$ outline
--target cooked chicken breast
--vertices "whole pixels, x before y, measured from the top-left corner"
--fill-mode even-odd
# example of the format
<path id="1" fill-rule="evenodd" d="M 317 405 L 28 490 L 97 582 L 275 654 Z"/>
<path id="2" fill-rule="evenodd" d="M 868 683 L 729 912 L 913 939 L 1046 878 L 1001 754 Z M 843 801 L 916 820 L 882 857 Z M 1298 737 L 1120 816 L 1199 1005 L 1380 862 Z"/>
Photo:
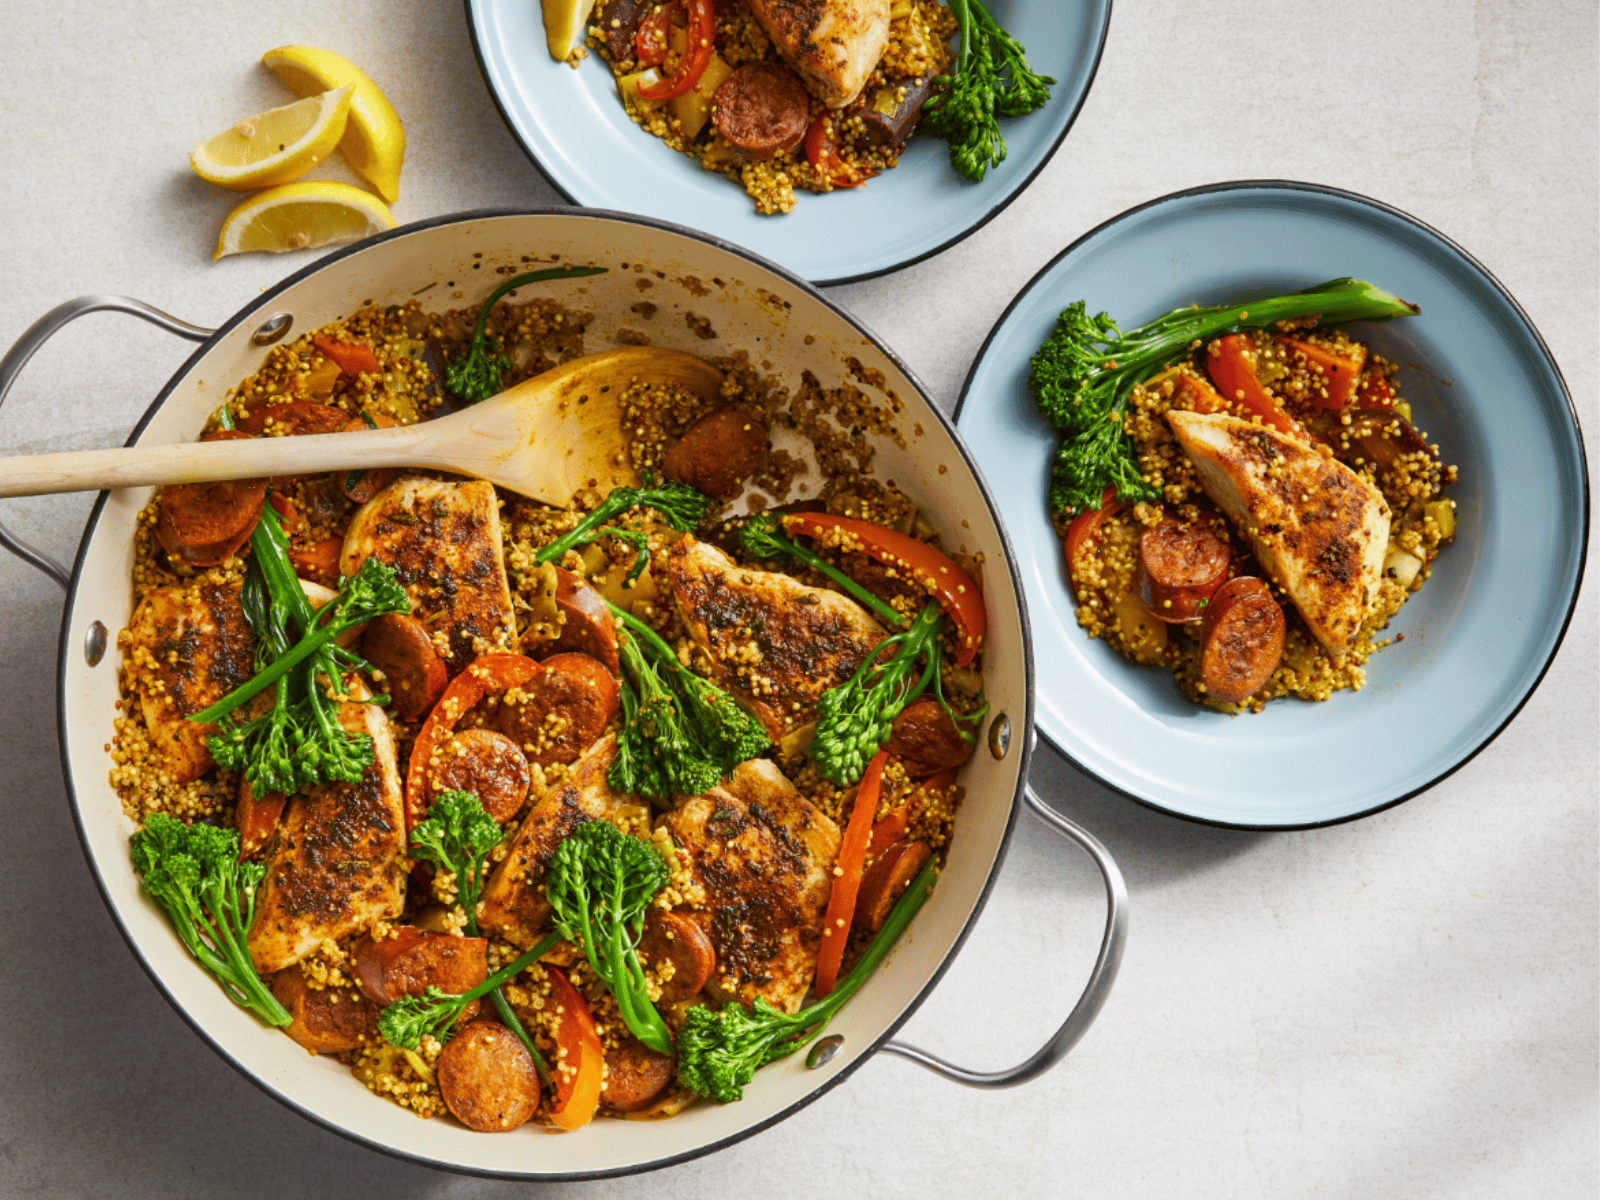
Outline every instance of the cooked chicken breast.
<path id="1" fill-rule="evenodd" d="M 403 476 L 375 495 L 353 517 L 344 542 L 340 565 L 342 574 L 352 574 L 369 555 L 393 566 L 413 605 L 412 613 L 428 630 L 452 677 L 482 653 L 514 649 L 516 632 L 510 592 L 502 558 L 502 537 L 494 486 L 484 481 L 455 482 Z"/>
<path id="2" fill-rule="evenodd" d="M 555 848 L 580 825 L 590 820 L 612 818 L 633 797 L 611 791 L 605 779 L 615 753 L 615 736 L 610 733 L 594 744 L 531 810 L 515 836 L 507 854 L 485 885 L 478 912 L 480 928 L 498 933 L 522 948 L 531 947 L 541 934 L 550 910 L 542 888 L 544 873 Z"/>
<path id="3" fill-rule="evenodd" d="M 255 637 L 242 615 L 239 583 L 195 582 L 156 589 L 147 594 L 131 622 L 126 660 L 152 745 L 158 751 L 172 783 L 193 782 L 214 764 L 205 740 L 217 726 L 190 722 L 187 717 L 206 708 L 249 679 L 254 670 Z"/>
<path id="4" fill-rule="evenodd" d="M 848 680 L 885 637 L 883 629 L 858 604 L 832 591 L 808 587 L 783 574 L 743 569 L 716 548 L 686 536 L 669 551 L 668 583 L 673 599 L 690 636 L 714 663 L 718 684 L 756 714 L 774 741 L 814 719 L 816 701 L 825 690 Z"/>
<path id="5" fill-rule="evenodd" d="M 1353 644 L 1376 599 L 1389 536 L 1390 512 L 1381 494 L 1356 473 L 1302 441 L 1229 415 L 1173 411 L 1167 414 L 1169 425 L 1195 465 L 1201 486 L 1247 538 L 1261 564 L 1294 603 L 1309 630 L 1329 651 L 1340 655 Z"/>
<path id="6" fill-rule="evenodd" d="M 373 739 L 374 757 L 361 782 L 323 785 L 291 799 L 271 851 L 248 944 L 255 965 L 264 976 L 290 965 L 316 950 L 323 939 L 337 939 L 367 928 L 375 921 L 402 913 L 407 869 L 403 796 L 392 732 L 383 710 L 373 705 L 345 701 L 339 708 L 339 720 L 349 734 L 365 733 Z M 358 679 L 351 678 L 351 701 L 363 700 L 372 694 Z"/>
<path id="7" fill-rule="evenodd" d="M 768 33 L 780 55 L 796 70 L 811 92 L 831 108 L 841 109 L 855 100 L 881 58 L 889 37 L 891 0 L 745 0 L 749 8 Z"/>
<path id="8" fill-rule="evenodd" d="M 805 799 L 769 760 L 759 759 L 737 766 L 723 785 L 684 801 L 665 820 L 680 856 L 687 856 L 691 882 L 680 889 L 689 904 L 678 909 L 702 925 L 713 943 L 717 967 L 707 987 L 720 1000 L 751 1004 L 758 995 L 786 1013 L 797 1011 L 814 977 L 840 833 L 835 823 Z"/>

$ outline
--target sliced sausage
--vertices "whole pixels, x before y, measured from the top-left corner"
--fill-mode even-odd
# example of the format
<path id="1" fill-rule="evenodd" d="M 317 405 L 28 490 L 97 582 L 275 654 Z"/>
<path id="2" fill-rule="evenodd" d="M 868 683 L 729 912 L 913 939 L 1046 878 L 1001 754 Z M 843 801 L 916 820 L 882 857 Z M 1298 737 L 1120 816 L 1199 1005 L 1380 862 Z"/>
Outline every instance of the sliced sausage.
<path id="1" fill-rule="evenodd" d="M 1239 703 L 1263 687 L 1280 663 L 1287 629 L 1283 612 L 1262 580 L 1251 577 L 1238 577 L 1221 586 L 1208 604 L 1202 628 L 1201 674 L 1208 696 L 1224 702 Z"/>
<path id="2" fill-rule="evenodd" d="M 718 87 L 713 97 L 713 120 L 720 134 L 747 161 L 765 161 L 780 151 L 793 150 L 804 138 L 810 122 L 810 96 L 798 76 L 789 67 L 768 60 L 741 65 Z"/>
<path id="3" fill-rule="evenodd" d="M 1199 619 L 1208 600 L 1226 579 L 1232 555 L 1230 545 L 1203 523 L 1185 523 L 1170 517 L 1141 532 L 1136 587 L 1143 602 L 1155 619 L 1169 623 L 1181 623 Z"/>
<path id="4" fill-rule="evenodd" d="M 400 468 L 385 467 L 334 472 L 334 477 L 340 490 L 348 500 L 358 505 L 364 504 L 400 475 Z M 345 423 L 341 428 L 341 432 L 359 432 L 374 428 L 394 428 L 397 423 L 392 417 L 381 413 L 371 414 L 371 425 L 365 416 L 355 418 Z"/>
<path id="5" fill-rule="evenodd" d="M 744 408 L 729 405 L 695 421 L 667 454 L 663 463 L 663 473 L 667 479 L 682 482 L 712 497 L 724 498 L 738 494 L 744 481 L 759 468 L 767 452 L 768 429 L 760 419 Z"/>
<path id="6" fill-rule="evenodd" d="M 931 856 L 931 851 L 925 843 L 900 841 L 887 848 L 865 872 L 858 891 L 853 923 L 856 927 L 876 931 L 880 929 L 897 901 Z"/>
<path id="7" fill-rule="evenodd" d="M 661 1097 L 672 1084 L 676 1070 L 675 1059 L 651 1049 L 632 1037 L 621 1037 L 615 1045 L 605 1050 L 605 1074 L 601 1096 L 602 1103 L 617 1112 L 632 1112 L 647 1107 Z"/>
<path id="8" fill-rule="evenodd" d="M 557 607 L 563 618 L 560 635 L 546 650 L 551 654 L 569 651 L 587 655 L 597 660 L 614 675 L 620 672 L 616 624 L 606 603 L 597 590 L 577 575 L 562 568 L 555 567 L 558 584 L 555 599 Z"/>
<path id="9" fill-rule="evenodd" d="M 240 836 L 240 856 L 241 860 L 255 855 L 267 845 L 276 831 L 279 819 L 286 803 L 286 797 L 281 793 L 271 792 L 258 799 L 254 795 L 247 778 L 241 774 L 238 784 L 235 823 Z"/>
<path id="10" fill-rule="evenodd" d="M 609 0 L 605 4 L 599 21 L 611 60 L 615 63 L 635 61 L 635 39 L 647 4 L 637 0 Z"/>
<path id="11" fill-rule="evenodd" d="M 531 784 L 531 772 L 526 758 L 514 742 L 503 733 L 484 728 L 470 728 L 457 733 L 439 749 L 436 765 L 428 778 L 434 795 L 445 790 L 459 790 L 477 796 L 492 819 L 499 823 L 507 822 L 520 811 L 527 798 Z"/>
<path id="12" fill-rule="evenodd" d="M 540 663 L 541 670 L 520 687 L 503 696 L 496 712 L 496 725 L 526 754 L 529 760 L 543 767 L 574 762 L 604 731 L 616 712 L 620 701 L 617 680 L 596 660 L 584 654 L 562 653 Z"/>
<path id="13" fill-rule="evenodd" d="M 487 940 L 434 933 L 404 925 L 380 942 L 365 934 L 353 947 L 354 973 L 364 995 L 382 1007 L 403 996 L 422 995 L 430 985 L 446 993 L 460 995 L 487 979 Z M 479 1001 L 473 1001 L 458 1020 L 468 1021 L 478 1011 Z"/>
<path id="14" fill-rule="evenodd" d="M 963 737 L 946 711 L 934 698 L 925 696 L 912 702 L 894 718 L 885 748 L 902 761 L 909 777 L 918 779 L 933 775 L 942 770 L 961 766 L 972 757 L 976 745 Z"/>
<path id="15" fill-rule="evenodd" d="M 683 914 L 653 908 L 647 917 L 639 945 L 639 955 L 646 965 L 654 968 L 664 960 L 673 963 L 672 975 L 662 983 L 661 1001 L 668 1005 L 679 1003 L 700 992 L 715 970 L 715 952 L 709 936 L 699 924 Z"/>
<path id="16" fill-rule="evenodd" d="M 331 587 L 337 587 L 339 576 L 339 562 L 343 541 L 341 537 L 335 536 L 297 548 L 291 547 L 289 557 L 298 576 Z"/>
<path id="17" fill-rule="evenodd" d="M 540 1100 L 541 1088 L 533 1060 L 519 1038 L 502 1024 L 481 1019 L 466 1026 L 447 1042 L 436 1063 L 438 1084 L 446 1106 L 455 1117 L 471 1129 L 482 1132 L 501 1132 L 516 1128 L 530 1120 Z"/>
<path id="18" fill-rule="evenodd" d="M 362 654 L 372 666 L 384 673 L 384 689 L 389 692 L 395 712 L 402 720 L 413 721 L 431 709 L 448 683 L 447 669 L 420 622 L 408 615 L 388 614 L 372 619 L 362 638 Z"/>
<path id="19" fill-rule="evenodd" d="M 884 87 L 863 96 L 863 103 L 853 112 L 860 117 L 868 142 L 878 146 L 900 146 L 908 139 L 918 124 L 924 104 L 932 93 L 934 76 L 930 74 L 892 87 Z"/>
<path id="20" fill-rule="evenodd" d="M 252 534 L 265 502 L 267 479 L 258 478 L 207 483 L 169 485 L 161 490 L 156 526 L 156 536 L 170 556 L 193 566 L 214 566 L 237 552 Z M 203 436 L 200 441 L 249 440 L 250 434 L 237 430 L 219 430 Z"/>
<path id="21" fill-rule="evenodd" d="M 299 966 L 294 965 L 274 973 L 271 985 L 273 994 L 291 1014 L 292 1022 L 283 1032 L 311 1053 L 335 1053 L 355 1049 L 379 1036 L 377 1024 L 380 1009 L 359 992 L 348 988 L 311 988 Z"/>
<path id="22" fill-rule="evenodd" d="M 254 436 L 269 432 L 278 436 L 292 436 L 331 433 L 344 428 L 350 419 L 349 413 L 340 408 L 311 401 L 291 401 L 284 403 L 263 405 L 254 409 L 238 423 L 238 429 Z"/>

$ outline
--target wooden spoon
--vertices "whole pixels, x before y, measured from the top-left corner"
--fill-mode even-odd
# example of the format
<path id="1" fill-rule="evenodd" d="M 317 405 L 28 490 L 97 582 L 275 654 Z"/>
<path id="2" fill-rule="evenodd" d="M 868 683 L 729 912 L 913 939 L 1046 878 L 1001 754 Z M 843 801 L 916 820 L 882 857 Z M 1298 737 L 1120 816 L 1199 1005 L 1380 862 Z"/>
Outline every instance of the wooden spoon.
<path id="1" fill-rule="evenodd" d="M 200 482 L 381 467 L 423 467 L 441 469 L 481 478 L 538 501 L 564 508 L 583 487 L 607 488 L 639 483 L 627 450 L 620 400 L 635 385 L 675 385 L 708 401 L 720 396 L 722 373 L 694 355 L 663 348 L 637 346 L 582 356 L 450 416 L 409 426 L 342 433 L 145 446 L 0 459 L 0 497 L 143 485 Z"/>

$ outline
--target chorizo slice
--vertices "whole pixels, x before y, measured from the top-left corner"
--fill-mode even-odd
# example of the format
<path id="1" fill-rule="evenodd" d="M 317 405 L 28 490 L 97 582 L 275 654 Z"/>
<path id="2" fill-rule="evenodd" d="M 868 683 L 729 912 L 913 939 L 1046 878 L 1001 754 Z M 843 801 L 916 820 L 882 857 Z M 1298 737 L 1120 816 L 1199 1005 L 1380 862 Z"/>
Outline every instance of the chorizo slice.
<path id="1" fill-rule="evenodd" d="M 668 1005 L 679 1003 L 700 992 L 715 970 L 715 952 L 709 936 L 698 923 L 683 914 L 653 908 L 646 919 L 638 951 L 642 960 L 654 969 L 663 961 L 671 962 L 673 968 L 669 978 L 662 982 L 661 1001 Z"/>
<path id="2" fill-rule="evenodd" d="M 262 405 L 254 409 L 238 422 L 238 429 L 252 435 L 298 436 L 336 432 L 344 428 L 350 421 L 349 413 L 340 408 L 311 401 L 290 401 L 283 403 Z"/>
<path id="3" fill-rule="evenodd" d="M 720 135 L 747 161 L 765 161 L 781 151 L 790 151 L 802 143 L 810 123 L 810 98 L 804 84 L 788 66 L 769 61 L 747 63 L 736 68 L 713 94 L 713 120 Z"/>
<path id="4" fill-rule="evenodd" d="M 885 748 L 902 761 L 909 777 L 919 779 L 934 775 L 943 770 L 962 766 L 972 757 L 976 744 L 964 738 L 942 705 L 933 697 L 923 696 L 908 705 L 894 718 Z"/>
<path id="5" fill-rule="evenodd" d="M 600 662 L 613 676 L 621 673 L 615 620 L 600 593 L 576 574 L 555 566 L 557 585 L 554 603 L 562 617 L 561 632 L 553 642 L 525 643 L 525 649 L 548 656 L 566 652 L 585 654 Z"/>
<path id="6" fill-rule="evenodd" d="M 605 1075 L 601 1096 L 602 1103 L 614 1111 L 626 1113 L 646 1108 L 660 1098 L 672 1084 L 676 1071 L 675 1059 L 651 1049 L 632 1037 L 621 1037 L 614 1046 L 605 1050 Z"/>
<path id="7" fill-rule="evenodd" d="M 290 1013 L 292 1021 L 283 1031 L 294 1041 L 312 1054 L 341 1052 L 358 1048 L 368 1041 L 377 1039 L 379 1009 L 360 992 L 349 988 L 311 988 L 299 966 L 294 965 L 276 972 L 272 978 L 272 992 Z"/>
<path id="8" fill-rule="evenodd" d="M 270 792 L 259 798 L 255 797 L 248 779 L 241 774 L 238 785 L 235 818 L 235 824 L 240 836 L 240 860 L 251 857 L 266 847 L 275 833 L 287 799 L 282 793 Z"/>
<path id="9" fill-rule="evenodd" d="M 727 406 L 696 420 L 665 456 L 662 469 L 666 479 L 682 482 L 712 497 L 725 498 L 738 494 L 744 481 L 759 468 L 767 453 L 768 431 L 764 422 L 747 410 L 738 406 Z"/>
<path id="10" fill-rule="evenodd" d="M 931 852 L 926 843 L 901 841 L 888 847 L 863 874 L 853 916 L 853 925 L 875 932 L 881 928 L 896 902 L 929 859 Z"/>
<path id="11" fill-rule="evenodd" d="M 432 708 L 448 682 L 447 669 L 420 622 L 408 615 L 386 614 L 370 621 L 362 640 L 362 654 L 371 665 L 383 673 L 384 684 L 396 713 L 403 721 L 414 721 Z"/>
<path id="12" fill-rule="evenodd" d="M 531 772 L 526 758 L 514 742 L 503 733 L 484 728 L 470 728 L 456 734 L 440 747 L 429 777 L 433 795 L 445 790 L 458 790 L 476 795 L 491 818 L 498 823 L 506 823 L 520 811 L 527 799 L 531 784 Z"/>
<path id="13" fill-rule="evenodd" d="M 257 478 L 206 483 L 168 485 L 161 491 L 155 528 L 158 540 L 171 557 L 195 567 L 214 566 L 237 552 L 252 534 L 266 499 L 266 478 Z M 203 436 L 200 441 L 249 440 L 250 434 L 237 430 L 219 430 Z"/>
<path id="14" fill-rule="evenodd" d="M 447 1109 L 463 1124 L 479 1132 L 503 1132 L 519 1127 L 534 1115 L 542 1089 L 531 1057 L 519 1038 L 502 1024 L 488 1020 L 477 1020 L 463 1028 L 444 1046 L 436 1065 L 438 1084 Z"/>
<path id="15" fill-rule="evenodd" d="M 1226 579 L 1232 556 L 1230 545 L 1202 523 L 1185 523 L 1170 517 L 1141 532 L 1136 584 L 1141 599 L 1154 618 L 1170 624 L 1199 620 L 1207 602 Z"/>
<path id="16" fill-rule="evenodd" d="M 1208 605 L 1202 627 L 1201 676 L 1208 697 L 1231 703 L 1240 703 L 1264 686 L 1281 661 L 1287 627 L 1282 609 L 1273 598 L 1267 584 L 1255 577 L 1236 577 L 1218 589 Z"/>
<path id="17" fill-rule="evenodd" d="M 376 1004 L 383 1007 L 404 996 L 422 995 L 430 985 L 450 994 L 460 995 L 487 979 L 487 940 L 434 933 L 410 926 L 400 926 L 390 936 L 376 941 L 369 932 L 353 946 L 354 973 L 361 991 Z M 464 1023 L 476 1015 L 480 1002 L 473 1001 L 457 1020 Z"/>
<path id="18" fill-rule="evenodd" d="M 606 730 L 620 704 L 618 682 L 602 664 L 585 654 L 562 653 L 545 660 L 533 678 L 504 694 L 495 714 L 498 728 L 527 755 L 529 761 L 543 767 L 574 762 Z"/>
<path id="19" fill-rule="evenodd" d="M 362 469 L 335 472 L 334 477 L 340 490 L 346 498 L 356 505 L 364 504 L 400 475 L 400 468 L 387 467 Z M 340 432 L 354 432 L 365 431 L 371 428 L 394 428 L 397 422 L 385 413 L 370 414 L 371 424 L 364 415 L 345 422 Z"/>

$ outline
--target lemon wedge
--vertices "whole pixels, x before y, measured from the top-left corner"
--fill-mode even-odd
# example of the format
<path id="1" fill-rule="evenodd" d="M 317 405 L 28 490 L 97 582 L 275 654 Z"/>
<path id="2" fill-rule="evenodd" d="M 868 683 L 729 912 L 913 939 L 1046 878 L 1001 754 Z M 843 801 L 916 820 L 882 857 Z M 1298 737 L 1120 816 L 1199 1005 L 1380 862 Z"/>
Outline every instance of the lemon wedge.
<path id="1" fill-rule="evenodd" d="M 394 107 L 372 80 L 349 60 L 337 54 L 313 47 L 291 45 L 269 50 L 261 61 L 300 96 L 308 97 L 325 90 L 349 86 L 354 90 L 348 122 L 339 147 L 352 167 L 373 185 L 386 202 L 393 204 L 398 198 L 398 183 L 405 150 L 405 133 Z"/>
<path id="2" fill-rule="evenodd" d="M 308 181 L 269 188 L 245 198 L 229 213 L 219 234 L 213 260 L 243 252 L 280 252 L 352 241 L 393 227 L 397 224 L 384 203 L 365 190 L 349 184 L 330 181 Z"/>
<path id="3" fill-rule="evenodd" d="M 191 167 L 202 179 L 235 190 L 249 190 L 281 184 L 298 178 L 333 151 L 345 132 L 354 90 L 345 85 L 240 121 L 229 129 L 197 145 L 190 158 Z"/>

